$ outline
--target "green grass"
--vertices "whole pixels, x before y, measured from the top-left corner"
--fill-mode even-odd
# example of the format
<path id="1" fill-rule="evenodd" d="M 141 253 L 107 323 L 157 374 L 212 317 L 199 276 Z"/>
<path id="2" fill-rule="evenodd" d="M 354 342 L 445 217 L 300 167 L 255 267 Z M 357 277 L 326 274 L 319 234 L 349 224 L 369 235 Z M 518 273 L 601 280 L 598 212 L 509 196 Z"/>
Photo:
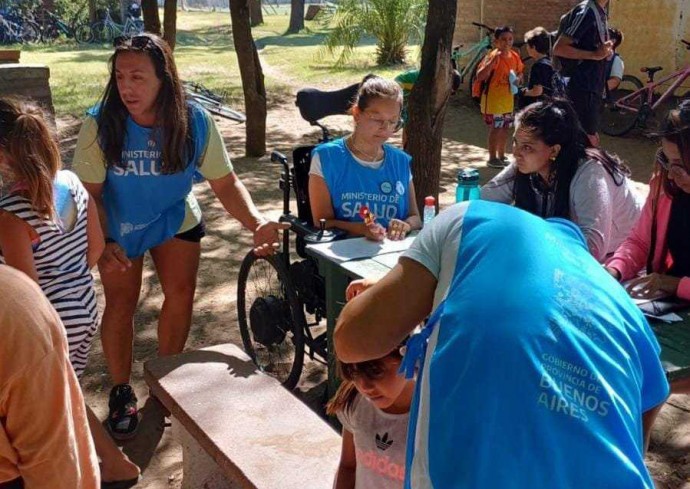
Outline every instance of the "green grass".
<path id="1" fill-rule="evenodd" d="M 374 60 L 375 43 L 371 39 L 363 41 L 346 65 L 336 66 L 336 57 L 323 52 L 322 43 L 327 31 L 315 22 L 307 22 L 305 32 L 284 37 L 290 17 L 281 11 L 277 15 L 264 15 L 265 23 L 253 29 L 254 39 L 266 64 L 265 71 L 269 105 L 283 101 L 294 92 L 293 86 L 325 85 L 335 89 L 360 80 L 364 75 L 373 72 L 386 77 L 393 77 L 406 67 L 376 67 Z M 226 93 L 230 104 L 242 108 L 243 102 L 240 76 L 233 44 L 229 12 L 178 12 L 178 34 L 175 55 L 179 73 L 183 79 L 192 79 L 218 91 Z M 79 46 L 72 42 L 65 41 L 51 46 L 39 45 L 22 46 L 21 62 L 47 65 L 51 71 L 51 85 L 54 104 L 58 116 L 70 115 L 80 117 L 86 109 L 98 100 L 109 76 L 107 62 L 112 50 L 109 46 Z M 419 47 L 412 46 L 407 60 L 413 63 L 417 60 Z"/>

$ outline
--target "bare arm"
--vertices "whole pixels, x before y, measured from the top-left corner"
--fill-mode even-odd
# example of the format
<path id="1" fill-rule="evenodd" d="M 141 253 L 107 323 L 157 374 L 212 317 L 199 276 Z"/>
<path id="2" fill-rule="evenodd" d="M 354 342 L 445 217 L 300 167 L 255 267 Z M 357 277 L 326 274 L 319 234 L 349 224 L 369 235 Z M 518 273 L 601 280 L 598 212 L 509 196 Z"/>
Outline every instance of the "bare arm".
<path id="1" fill-rule="evenodd" d="M 342 311 L 338 320 L 334 334 L 336 353 L 340 360 L 347 363 L 361 362 L 383 357 L 392 350 L 431 312 L 437 280 L 428 269 L 416 261 L 403 257 L 395 267 L 380 281 L 348 303 Z"/>
<path id="2" fill-rule="evenodd" d="M 369 238 L 378 240 L 378 237 L 374 236 L 363 222 L 352 222 L 339 220 L 335 218 L 330 192 L 326 183 L 323 177 L 317 175 L 311 174 L 309 178 L 308 190 L 314 226 L 318 227 L 321 219 L 325 219 L 326 223 L 326 228 L 338 228 L 356 236 L 365 236 Z"/>
<path id="3" fill-rule="evenodd" d="M 588 51 L 577 48 L 574 46 L 575 40 L 565 35 L 561 35 L 553 46 L 553 54 L 563 58 L 579 60 L 593 60 L 598 61 L 606 58 L 612 54 L 612 41 L 608 41 L 600 46 L 596 51 Z"/>
<path id="4" fill-rule="evenodd" d="M 88 248 L 87 260 L 89 268 L 91 268 L 96 265 L 104 250 L 105 246 L 103 231 L 100 224 L 97 205 L 95 204 L 93 199 L 88 199 L 87 218 L 87 234 Z"/>
<path id="5" fill-rule="evenodd" d="M 490 74 L 494 70 L 495 64 L 499 55 L 490 53 L 485 57 L 477 68 L 476 77 L 477 81 L 484 81 L 489 78 Z"/>
<path id="6" fill-rule="evenodd" d="M 213 191 L 227 211 L 245 227 L 254 233 L 254 252 L 259 255 L 270 255 L 278 245 L 278 230 L 289 228 L 289 224 L 265 220 L 253 202 L 249 193 L 244 185 L 234 172 L 230 172 L 226 176 L 208 181 Z"/>
<path id="7" fill-rule="evenodd" d="M 340 461 L 336 475 L 333 489 L 355 489 L 356 473 L 356 455 L 353 436 L 351 432 L 343 428 L 342 433 L 342 445 Z"/>
<path id="8" fill-rule="evenodd" d="M 259 225 L 265 221 L 254 204 L 249 193 L 244 185 L 234 172 L 231 172 L 227 175 L 217 179 L 208 181 L 214 193 L 221 202 L 224 208 L 246 228 L 252 232 L 256 230 Z"/>
<path id="9" fill-rule="evenodd" d="M 529 97 L 540 97 L 544 92 L 543 87 L 540 85 L 536 85 L 530 89 L 526 89 L 523 91 L 523 95 Z"/>
<path id="10" fill-rule="evenodd" d="M 91 198 L 89 204 L 90 207 L 87 216 L 90 224 L 97 222 L 101 229 L 101 238 L 108 237 L 107 221 L 107 217 L 103 203 L 102 195 L 104 183 L 92 183 L 82 182 L 89 193 Z M 98 262 L 102 272 L 118 271 L 123 272 L 131 266 L 131 262 L 127 257 L 123 249 L 116 243 L 110 242 L 105 244 L 99 255 Z M 92 253 L 89 249 L 89 265 L 92 266 L 91 261 L 95 256 L 96 252 Z M 92 209 L 92 201 L 98 211 L 94 213 Z M 95 233 L 89 225 L 86 232 Z M 91 216 L 96 216 L 97 218 L 91 219 Z M 93 239 L 98 239 L 95 235 Z M 89 240 L 89 248 L 91 243 Z"/>
<path id="11" fill-rule="evenodd" d="M 643 438 L 644 448 L 645 454 L 648 449 L 652 427 L 654 422 L 664 403 L 661 404 L 643 413 L 642 419 L 643 425 Z"/>
<path id="12" fill-rule="evenodd" d="M 38 276 L 33 255 L 31 237 L 31 229 L 28 224 L 16 216 L 7 212 L 0 211 L 0 249 L 7 265 L 23 272 L 36 282 L 38 282 Z"/>
<path id="13" fill-rule="evenodd" d="M 409 189 L 409 200 L 408 204 L 409 212 L 406 221 L 410 226 L 411 230 L 421 229 L 422 225 L 422 221 L 420 215 L 419 209 L 417 204 L 415 188 L 414 183 L 410 180 Z"/>
<path id="14" fill-rule="evenodd" d="M 617 89 L 621 82 L 621 78 L 615 77 L 610 77 L 607 81 L 607 86 L 609 91 L 613 91 L 613 90 Z"/>

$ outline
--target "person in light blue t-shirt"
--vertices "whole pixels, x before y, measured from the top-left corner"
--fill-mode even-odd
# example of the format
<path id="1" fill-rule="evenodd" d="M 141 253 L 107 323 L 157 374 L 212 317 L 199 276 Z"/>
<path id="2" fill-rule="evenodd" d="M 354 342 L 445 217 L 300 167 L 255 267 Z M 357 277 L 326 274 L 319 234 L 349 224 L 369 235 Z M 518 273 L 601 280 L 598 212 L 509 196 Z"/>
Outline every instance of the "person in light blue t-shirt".
<path id="1" fill-rule="evenodd" d="M 321 219 L 325 219 L 327 227 L 337 227 L 353 235 L 359 235 L 375 240 L 382 240 L 386 236 L 392 239 L 403 239 L 410 231 L 422 228 L 410 167 L 411 157 L 404 152 L 385 143 L 401 126 L 402 91 L 397 83 L 371 75 L 362 82 L 352 109 L 355 128 L 350 136 L 320 145 L 314 150 L 310 168 L 309 193 L 314 225 L 318 226 Z M 376 223 L 367 225 L 360 215 L 360 210 L 365 205 L 376 218 Z"/>
<path id="2" fill-rule="evenodd" d="M 376 358 L 390 350 L 433 311 L 426 327 L 408 341 L 402 368 L 408 375 L 418 374 L 407 445 L 406 487 L 418 489 L 441 488 L 471 489 L 508 488 L 602 488 L 653 489 L 654 485 L 643 461 L 651 424 L 670 391 L 659 357 L 660 347 L 648 323 L 622 287 L 590 256 L 583 235 L 575 224 L 560 218 L 544 220 L 512 206 L 484 201 L 473 201 L 450 207 L 425 228 L 391 273 L 349 302 L 340 315 L 333 339 L 340 362 L 361 362 Z"/>
<path id="3" fill-rule="evenodd" d="M 105 356 L 114 386 L 111 391 L 107 425 L 114 437 L 125 438 L 132 437 L 138 427 L 137 399 L 129 383 L 132 365 L 133 322 L 142 282 L 144 254 L 151 254 L 165 298 L 161 308 L 158 327 L 158 353 L 162 356 L 179 353 L 183 350 L 190 328 L 204 226 L 201 210 L 192 191 L 193 179 L 197 171 L 203 175 L 227 211 L 253 233 L 255 250 L 258 255 L 272 254 L 280 230 L 290 225 L 266 220 L 256 208 L 248 192 L 234 172 L 221 137 L 210 115 L 202 108 L 187 101 L 170 48 L 164 40 L 151 33 L 116 39 L 115 53 L 110 59 L 110 78 L 100 104 L 89 110 L 80 132 L 72 166 L 98 207 L 107 244 L 98 265 L 106 296 L 101 335 Z"/>

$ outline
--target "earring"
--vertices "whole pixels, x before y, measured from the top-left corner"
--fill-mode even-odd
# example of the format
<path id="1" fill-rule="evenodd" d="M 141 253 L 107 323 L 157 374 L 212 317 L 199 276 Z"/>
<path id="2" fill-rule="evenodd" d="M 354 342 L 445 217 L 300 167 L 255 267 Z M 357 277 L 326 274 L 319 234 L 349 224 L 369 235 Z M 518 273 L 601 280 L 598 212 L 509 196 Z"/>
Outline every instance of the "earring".
<path id="1" fill-rule="evenodd" d="M 552 155 L 549 159 L 552 163 L 556 161 L 557 157 L 557 155 Z"/>

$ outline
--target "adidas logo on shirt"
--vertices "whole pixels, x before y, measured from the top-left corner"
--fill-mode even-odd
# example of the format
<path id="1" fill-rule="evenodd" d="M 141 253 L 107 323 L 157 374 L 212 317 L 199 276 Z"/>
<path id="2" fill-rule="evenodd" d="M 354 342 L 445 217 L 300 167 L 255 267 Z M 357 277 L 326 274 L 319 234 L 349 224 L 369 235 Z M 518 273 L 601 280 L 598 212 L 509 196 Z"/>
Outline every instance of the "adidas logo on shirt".
<path id="1" fill-rule="evenodd" d="M 380 450 L 384 451 L 391 447 L 393 443 L 393 439 L 389 440 L 388 437 L 388 433 L 384 433 L 383 436 L 376 434 L 375 439 L 377 448 Z"/>

